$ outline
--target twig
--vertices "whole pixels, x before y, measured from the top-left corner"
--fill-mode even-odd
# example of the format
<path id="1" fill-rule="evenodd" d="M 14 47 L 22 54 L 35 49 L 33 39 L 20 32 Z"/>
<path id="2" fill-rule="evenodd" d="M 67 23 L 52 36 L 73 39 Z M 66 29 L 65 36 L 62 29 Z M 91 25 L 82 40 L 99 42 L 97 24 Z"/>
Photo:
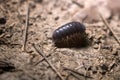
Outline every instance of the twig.
<path id="1" fill-rule="evenodd" d="M 70 74 L 74 77 L 79 80 L 81 80 L 81 78 L 77 75 L 76 74 L 76 73 L 70 71 Z"/>
<path id="2" fill-rule="evenodd" d="M 28 28 L 29 20 L 29 15 L 30 11 L 29 8 L 29 4 L 27 8 L 26 21 L 25 29 L 24 36 L 23 45 L 22 50 L 25 51 L 26 51 L 26 47 L 27 37 Z"/>
<path id="3" fill-rule="evenodd" d="M 96 26 L 94 27 L 99 26 L 101 26 L 99 27 L 104 26 L 104 23 L 98 22 L 96 23 L 91 23 L 93 24 L 88 23 L 84 23 L 85 26 L 87 27 L 91 27 Z"/>
<path id="4" fill-rule="evenodd" d="M 69 73 L 65 79 L 65 80 L 69 80 L 69 78 L 71 75 L 71 73 Z"/>
<path id="5" fill-rule="evenodd" d="M 39 63 L 45 60 L 45 58 L 42 58 L 41 60 L 34 64 L 34 66 L 38 65 Z M 45 57 L 48 57 L 52 54 L 50 54 Z"/>
<path id="6" fill-rule="evenodd" d="M 2 34 L 1 33 L 0 38 L 2 38 L 7 34 Z"/>
<path id="7" fill-rule="evenodd" d="M 84 77 L 85 75 L 85 80 L 88 79 L 86 77 L 88 69 L 88 67 L 85 67 L 85 65 L 83 61 L 82 63 L 84 67 L 85 71 Z"/>
<path id="8" fill-rule="evenodd" d="M 71 69 L 64 67 L 64 70 L 67 70 L 71 72 L 72 73 L 75 73 L 81 76 L 83 76 L 87 78 L 94 78 L 89 76 L 88 76 L 78 72 L 72 69 Z M 75 74 L 73 74 L 73 75 L 74 75 Z"/>
<path id="9" fill-rule="evenodd" d="M 61 75 L 57 70 L 47 58 L 41 50 L 38 50 L 38 49 L 37 45 L 33 44 L 32 45 L 38 54 L 39 52 L 39 55 L 41 55 L 49 65 L 58 76 L 61 80 L 64 80 Z"/>
<path id="10" fill-rule="evenodd" d="M 118 37 L 114 32 L 111 27 L 102 15 L 100 12 L 99 15 L 105 25 L 110 31 L 113 35 L 113 36 L 119 45 L 120 45 L 120 42 Z"/>
<path id="11" fill-rule="evenodd" d="M 76 1 L 72 1 L 73 3 L 82 8 L 84 7 L 84 6 Z"/>
<path id="12" fill-rule="evenodd" d="M 114 61 L 109 65 L 109 69 L 108 70 L 110 71 L 116 66 L 118 65 L 114 62 L 116 61 Z"/>

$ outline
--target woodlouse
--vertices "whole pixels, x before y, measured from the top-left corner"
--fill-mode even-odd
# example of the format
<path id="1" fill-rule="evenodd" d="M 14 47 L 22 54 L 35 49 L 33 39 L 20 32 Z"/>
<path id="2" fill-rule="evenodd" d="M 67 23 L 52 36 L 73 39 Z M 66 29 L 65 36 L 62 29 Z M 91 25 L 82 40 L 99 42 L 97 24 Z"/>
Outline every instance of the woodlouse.
<path id="1" fill-rule="evenodd" d="M 88 43 L 87 35 L 85 31 L 86 29 L 84 25 L 79 22 L 70 22 L 60 27 L 53 32 L 53 36 L 52 37 L 55 44 L 55 46 L 60 47 L 82 47 L 87 45 Z"/>

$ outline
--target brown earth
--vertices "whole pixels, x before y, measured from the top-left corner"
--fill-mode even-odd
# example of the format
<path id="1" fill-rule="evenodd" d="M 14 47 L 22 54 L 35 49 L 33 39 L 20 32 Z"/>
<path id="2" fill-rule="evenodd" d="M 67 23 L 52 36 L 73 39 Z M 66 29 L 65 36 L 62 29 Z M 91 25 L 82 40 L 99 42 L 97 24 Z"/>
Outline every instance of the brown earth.
<path id="1" fill-rule="evenodd" d="M 109 22 L 110 26 L 119 39 L 120 35 L 120 18 L 119 13 L 120 9 L 119 0 L 63 0 L 0 0 L 0 80 L 60 80 L 56 73 L 52 69 L 45 60 L 41 60 L 44 58 L 38 54 L 35 50 L 32 45 L 34 43 L 38 45 L 39 47 L 47 57 L 47 58 L 57 70 L 63 78 L 63 80 L 120 80 L 120 49 L 119 44 L 114 38 L 110 31 L 101 20 L 99 16 L 99 11 L 103 15 L 108 22 Z M 55 47 L 51 37 L 54 30 L 66 23 L 72 21 L 79 21 L 86 25 L 86 32 L 88 35 L 88 37 L 93 39 L 92 45 L 85 48 L 59 48 Z M 28 3 L 30 9 L 28 34 L 27 38 L 26 51 L 22 51 L 23 40 L 24 36 L 27 9 Z M 71 70 L 75 70 L 76 72 L 72 71 Z"/>

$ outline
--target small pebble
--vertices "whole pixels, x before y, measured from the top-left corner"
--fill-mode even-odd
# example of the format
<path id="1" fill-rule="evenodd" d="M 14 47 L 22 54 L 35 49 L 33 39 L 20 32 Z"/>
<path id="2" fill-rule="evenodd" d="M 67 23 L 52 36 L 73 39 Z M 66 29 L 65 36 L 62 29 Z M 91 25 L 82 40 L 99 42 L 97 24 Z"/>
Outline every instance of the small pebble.
<path id="1" fill-rule="evenodd" d="M 6 23 L 6 19 L 4 18 L 0 18 L 0 24 L 5 24 Z"/>

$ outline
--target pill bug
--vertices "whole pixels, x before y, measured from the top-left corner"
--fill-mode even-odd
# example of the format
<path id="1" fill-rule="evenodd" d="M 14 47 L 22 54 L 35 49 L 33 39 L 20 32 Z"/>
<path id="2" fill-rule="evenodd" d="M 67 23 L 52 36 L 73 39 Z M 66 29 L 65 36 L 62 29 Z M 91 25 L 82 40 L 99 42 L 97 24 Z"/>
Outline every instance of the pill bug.
<path id="1" fill-rule="evenodd" d="M 84 25 L 79 22 L 70 22 L 60 27 L 54 31 L 52 36 L 53 40 L 53 42 L 56 44 L 54 45 L 61 48 L 64 47 L 83 47 L 87 45 L 88 45 L 88 41 L 86 32 L 85 31 L 86 29 Z"/>

